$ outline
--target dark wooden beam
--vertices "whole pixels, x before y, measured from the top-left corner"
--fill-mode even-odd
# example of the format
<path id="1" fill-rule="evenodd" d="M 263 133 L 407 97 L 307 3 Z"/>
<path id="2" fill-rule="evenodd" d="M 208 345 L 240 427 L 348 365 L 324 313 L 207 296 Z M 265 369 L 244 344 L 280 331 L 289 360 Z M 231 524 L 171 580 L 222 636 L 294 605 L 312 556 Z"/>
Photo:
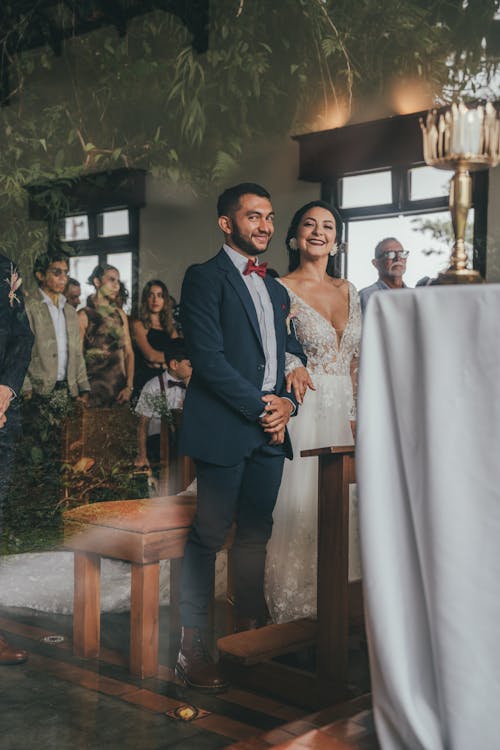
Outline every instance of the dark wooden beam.
<path id="1" fill-rule="evenodd" d="M 29 184 L 24 187 L 29 194 L 29 215 L 31 219 L 46 221 L 57 221 L 70 212 L 80 213 L 100 211 L 125 206 L 132 208 L 142 208 L 145 204 L 145 170 L 123 168 L 116 170 L 89 174 L 72 181 L 64 180 Z M 62 216 L 53 216 L 51 208 L 50 194 L 58 190 L 60 195 L 65 199 L 64 204 L 59 203 L 63 208 Z"/>
<path id="2" fill-rule="evenodd" d="M 112 3 L 107 0 L 40 0 L 35 4 L 30 0 L 11 0 L 11 3 L 2 3 L 2 14 L 0 18 L 0 39 L 8 39 L 9 54 L 17 54 L 27 50 L 42 47 L 48 44 L 57 56 L 61 53 L 63 44 L 66 39 L 89 33 L 105 26 L 114 26 L 120 36 L 125 36 L 129 20 L 155 10 L 161 10 L 177 16 L 192 34 L 192 46 L 199 54 L 208 50 L 210 0 L 116 0 Z M 0 47 L 0 104 L 8 103 L 11 91 L 9 87 L 9 63 L 8 56 Z M 64 24 L 62 20 L 64 16 L 56 11 L 64 9 L 71 14 L 72 22 Z M 18 24 L 24 19 L 26 22 L 21 31 Z"/>
<path id="3" fill-rule="evenodd" d="M 392 117 L 294 137 L 299 143 L 300 160 L 299 179 L 314 182 L 326 182 L 344 174 L 424 163 L 421 132 L 418 119 L 427 112 L 417 112 L 412 114 Z"/>

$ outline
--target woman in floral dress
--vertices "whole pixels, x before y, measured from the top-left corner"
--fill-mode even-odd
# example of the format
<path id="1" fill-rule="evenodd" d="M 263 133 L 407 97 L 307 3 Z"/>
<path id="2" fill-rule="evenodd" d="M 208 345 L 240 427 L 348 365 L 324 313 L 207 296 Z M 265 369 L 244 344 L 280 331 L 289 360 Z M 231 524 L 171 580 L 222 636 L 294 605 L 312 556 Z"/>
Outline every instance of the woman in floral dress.
<path id="1" fill-rule="evenodd" d="M 116 302 L 120 291 L 120 279 L 118 270 L 113 266 L 105 264 L 96 267 L 89 278 L 89 282 L 95 286 L 96 293 L 90 297 L 85 308 L 79 311 L 79 315 L 87 373 L 91 389 L 89 403 L 90 407 L 111 407 L 128 402 L 132 394 L 134 371 L 134 356 L 130 336 L 127 316 Z"/>

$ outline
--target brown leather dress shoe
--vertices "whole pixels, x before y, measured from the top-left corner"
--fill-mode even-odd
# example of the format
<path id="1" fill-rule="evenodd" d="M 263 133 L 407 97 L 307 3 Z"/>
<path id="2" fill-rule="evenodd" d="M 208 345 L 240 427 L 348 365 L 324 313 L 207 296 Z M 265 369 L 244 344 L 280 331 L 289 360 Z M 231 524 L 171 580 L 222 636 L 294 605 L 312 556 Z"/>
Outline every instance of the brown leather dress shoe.
<path id="1" fill-rule="evenodd" d="M 229 685 L 220 674 L 218 666 L 214 662 L 209 653 L 204 642 L 203 635 L 199 628 L 188 628 L 182 627 L 181 644 L 175 668 L 175 673 L 180 680 L 190 687 L 207 692 L 217 693 L 227 690 Z"/>
<path id="2" fill-rule="evenodd" d="M 28 657 L 27 652 L 21 649 L 17 649 L 9 644 L 4 638 L 0 636 L 0 666 L 7 665 L 13 665 L 22 663 L 26 661 Z"/>

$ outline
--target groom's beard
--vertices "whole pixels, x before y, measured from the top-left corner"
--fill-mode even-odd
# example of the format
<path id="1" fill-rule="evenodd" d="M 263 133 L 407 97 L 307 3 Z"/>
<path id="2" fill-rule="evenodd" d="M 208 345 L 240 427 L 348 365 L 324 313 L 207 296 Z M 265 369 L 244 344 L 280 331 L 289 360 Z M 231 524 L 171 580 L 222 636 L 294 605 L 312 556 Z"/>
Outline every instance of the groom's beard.
<path id="1" fill-rule="evenodd" d="M 245 253 L 251 256 L 256 256 L 262 254 L 267 251 L 271 238 L 272 237 L 268 236 L 268 242 L 265 248 L 263 249 L 257 247 L 251 242 L 243 237 L 240 233 L 236 225 L 233 223 L 231 238 L 236 247 L 243 251 Z"/>

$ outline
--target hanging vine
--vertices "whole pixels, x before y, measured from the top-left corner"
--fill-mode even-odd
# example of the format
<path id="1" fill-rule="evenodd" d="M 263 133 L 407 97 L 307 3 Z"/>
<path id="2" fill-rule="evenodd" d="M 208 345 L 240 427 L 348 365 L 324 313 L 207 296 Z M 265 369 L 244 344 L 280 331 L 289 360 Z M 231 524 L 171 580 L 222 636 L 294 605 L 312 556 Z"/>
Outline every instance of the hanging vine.
<path id="1" fill-rule="evenodd" d="M 345 108 L 344 118 L 366 116 L 367 102 L 375 101 L 386 108 L 395 74 L 426 82 L 435 97 L 442 100 L 471 89 L 470 82 L 479 71 L 487 81 L 498 68 L 498 0 L 477 0 L 468 4 L 443 0 L 390 0 L 358 0 L 354 6 L 349 0 L 212 0 L 208 51 L 201 55 L 193 49 L 191 33 L 179 19 L 160 10 L 133 18 L 122 37 L 109 25 L 85 35 L 69 38 L 61 44 L 59 57 L 49 45 L 18 53 L 12 43 L 13 33 L 22 36 L 36 20 L 39 2 L 35 2 L 12 30 L 0 35 L 0 59 L 10 62 L 10 105 L 0 109 L 0 251 L 31 258 L 46 241 L 43 228 L 28 221 L 24 184 L 35 182 L 51 183 L 54 179 L 74 180 L 84 173 L 125 166 L 141 167 L 172 184 L 187 183 L 198 192 L 226 179 L 251 142 L 331 126 L 329 112 Z M 56 211 L 61 209 L 57 196 L 53 200 Z"/>

